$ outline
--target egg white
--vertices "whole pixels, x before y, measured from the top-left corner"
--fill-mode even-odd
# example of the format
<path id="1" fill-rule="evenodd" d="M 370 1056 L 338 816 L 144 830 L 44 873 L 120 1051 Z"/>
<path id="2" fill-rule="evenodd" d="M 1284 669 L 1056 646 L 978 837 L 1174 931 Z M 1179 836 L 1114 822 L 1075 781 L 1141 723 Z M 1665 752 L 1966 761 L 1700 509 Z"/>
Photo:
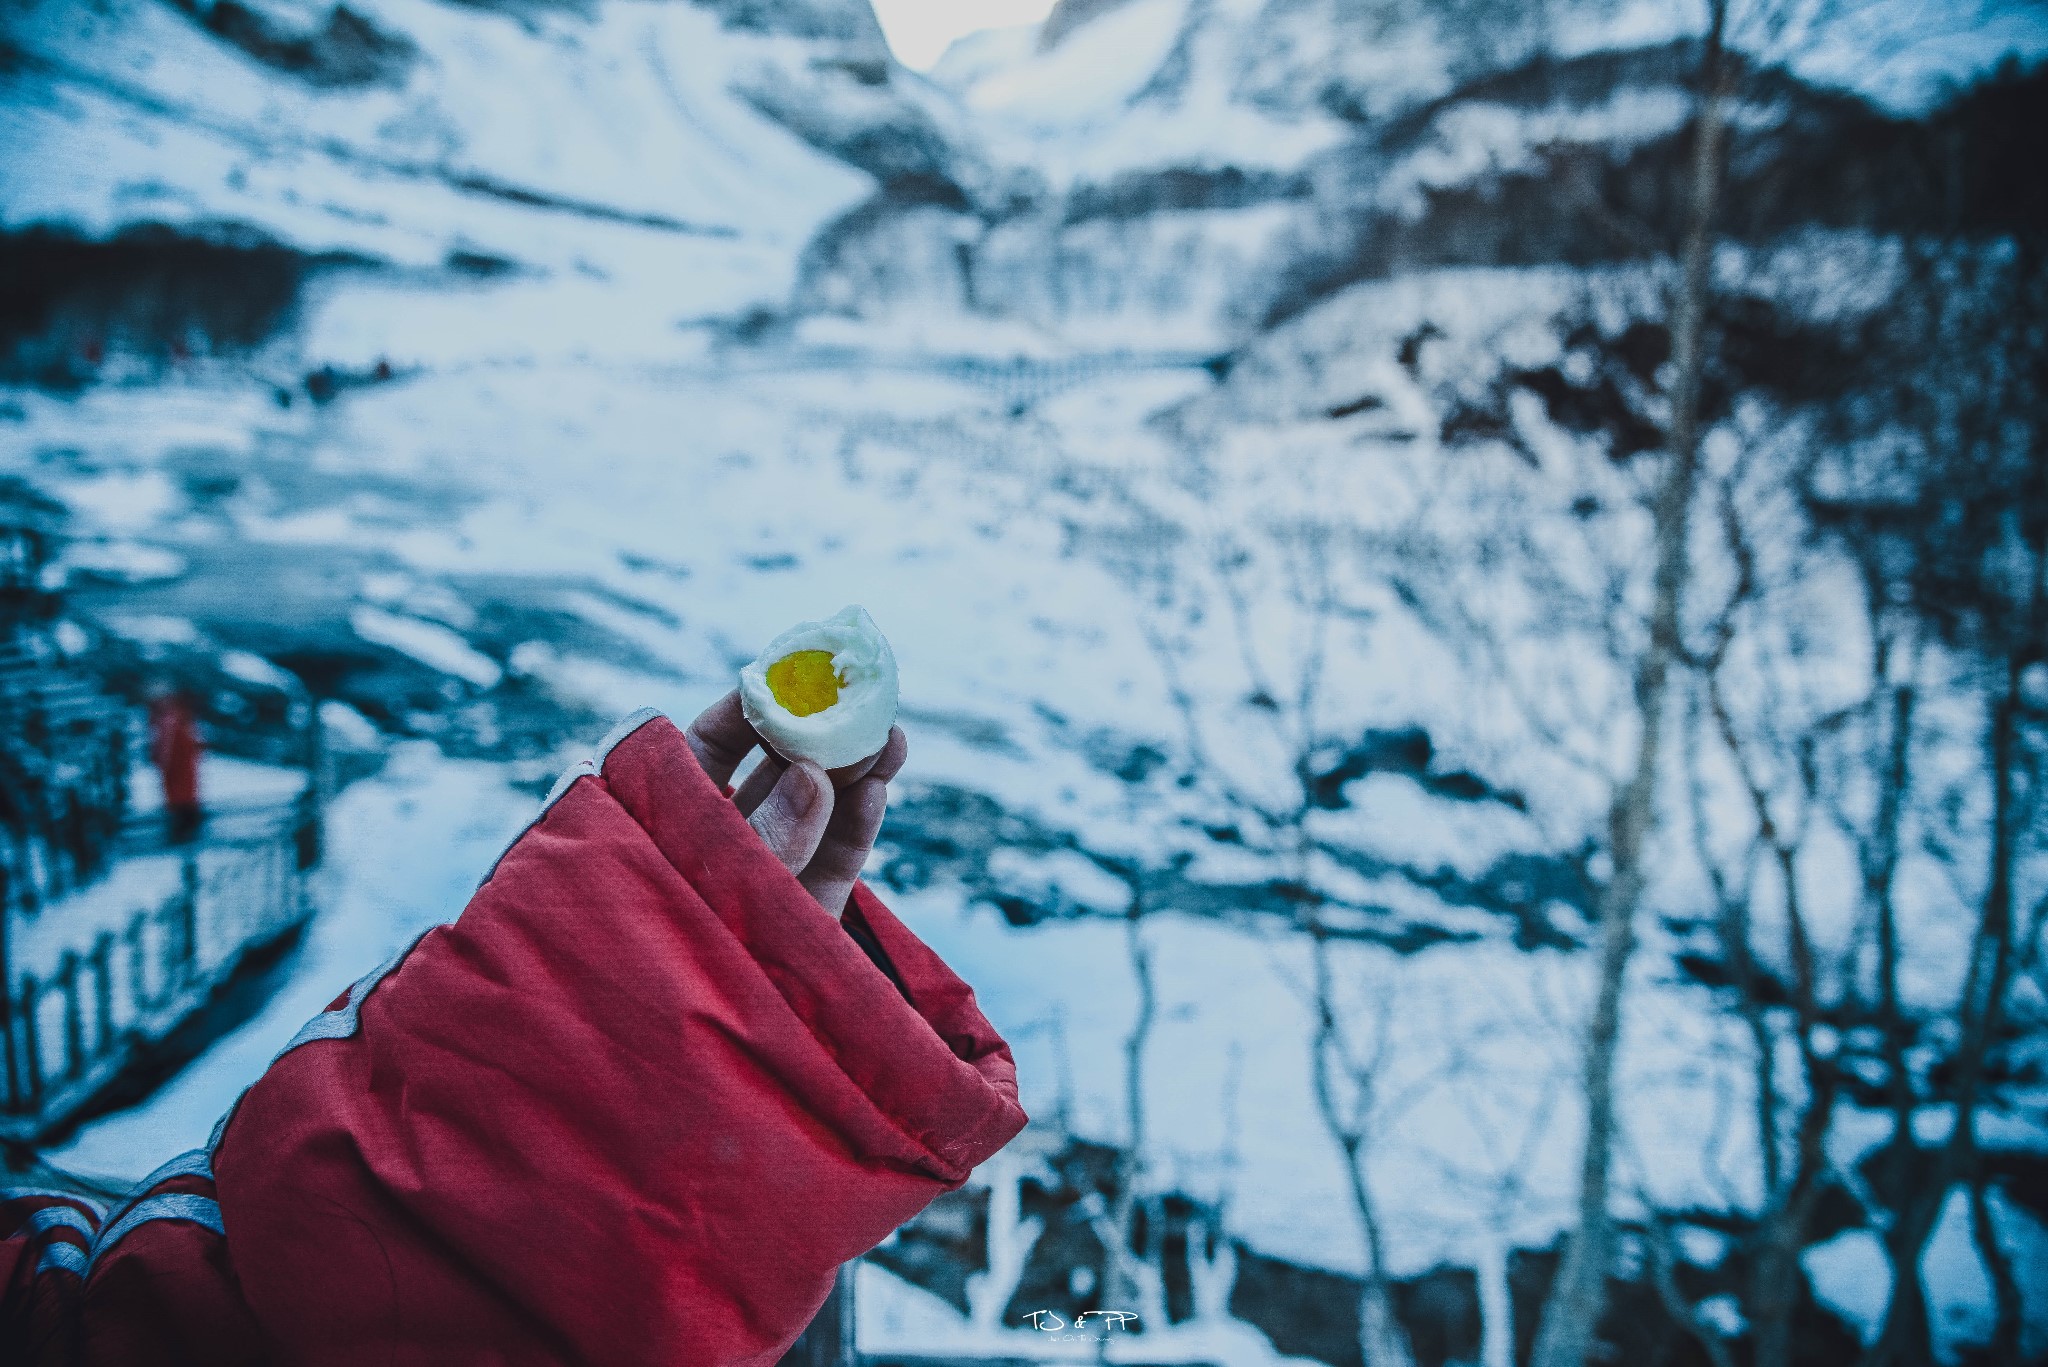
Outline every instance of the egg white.
<path id="1" fill-rule="evenodd" d="M 898 708 L 898 670 L 892 649 L 865 609 L 851 604 L 827 619 L 797 624 L 774 638 L 754 661 L 740 671 L 740 692 L 744 714 L 760 735 L 785 759 L 807 758 L 827 769 L 840 768 L 878 752 L 886 742 Z M 804 717 L 793 714 L 775 698 L 767 678 L 767 668 L 791 654 L 807 650 L 830 651 L 840 694 L 834 705 Z"/>

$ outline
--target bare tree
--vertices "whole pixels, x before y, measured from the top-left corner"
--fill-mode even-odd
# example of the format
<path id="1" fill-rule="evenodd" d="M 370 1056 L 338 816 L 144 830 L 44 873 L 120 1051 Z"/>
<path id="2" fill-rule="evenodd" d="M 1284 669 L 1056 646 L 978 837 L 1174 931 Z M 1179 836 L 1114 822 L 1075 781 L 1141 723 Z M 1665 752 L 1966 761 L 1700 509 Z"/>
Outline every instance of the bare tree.
<path id="1" fill-rule="evenodd" d="M 1371 1143 L 1380 1103 L 1377 1086 L 1392 1036 L 1388 1020 L 1395 994 L 1379 993 L 1372 1051 L 1362 1054 L 1352 1039 L 1332 957 L 1325 897 L 1317 890 L 1312 857 L 1318 845 L 1311 830 L 1313 755 L 1320 739 L 1321 689 L 1337 602 L 1330 551 L 1335 529 L 1311 520 L 1275 530 L 1289 601 L 1303 621 L 1305 636 L 1285 675 L 1295 686 L 1286 690 L 1269 680 L 1253 640 L 1251 605 L 1240 576 L 1250 557 L 1232 540 L 1220 544 L 1213 565 L 1229 607 L 1242 666 L 1255 695 L 1269 700 L 1258 710 L 1267 720 L 1278 753 L 1290 757 L 1289 800 L 1281 804 L 1256 802 L 1241 790 L 1232 790 L 1238 806 L 1263 827 L 1297 894 L 1297 926 L 1308 940 L 1312 985 L 1304 996 L 1311 1013 L 1310 1070 L 1317 1115 L 1342 1156 L 1345 1181 L 1360 1233 L 1364 1266 L 1359 1308 L 1361 1354 L 1367 1367 L 1405 1367 L 1414 1360 L 1405 1328 L 1394 1314 L 1382 1214 L 1370 1178 Z"/>
<path id="2" fill-rule="evenodd" d="M 1147 1053 L 1158 1015 L 1158 995 L 1151 950 L 1145 938 L 1143 922 L 1147 912 L 1145 869 L 1135 860 L 1095 854 L 1091 860 L 1125 884 L 1128 898 L 1122 913 L 1126 950 L 1136 990 L 1135 1014 L 1124 1044 L 1126 1143 L 1118 1153 L 1111 1201 L 1091 1206 L 1090 1222 L 1104 1251 L 1103 1306 L 1117 1310 L 1135 1309 L 1141 1328 L 1164 1329 L 1168 1322 L 1165 1298 L 1163 1242 L 1163 1204 L 1148 1186 L 1152 1140 L 1148 1130 L 1145 1085 Z M 1142 1250 L 1134 1250 L 1142 1212 L 1145 1235 Z M 1106 1352 L 1106 1339 L 1098 1346 Z"/>
<path id="3" fill-rule="evenodd" d="M 1686 750 L 1695 851 L 1714 898 L 1714 946 L 1751 1050 L 1760 1197 L 1747 1243 L 1751 1269 L 1743 1299 L 1758 1367 L 1789 1367 L 1803 1276 L 1800 1262 L 1814 1214 L 1835 1170 L 1826 1147 L 1844 1080 L 1834 1045 L 1856 937 L 1846 934 L 1831 954 L 1813 926 L 1804 890 L 1811 832 L 1840 811 L 1839 784 L 1866 786 L 1862 767 L 1842 776 L 1822 755 L 1853 717 L 1883 725 L 1888 703 L 1902 686 L 1891 676 L 1901 655 L 1880 596 L 1865 598 L 1873 646 L 1869 692 L 1845 699 L 1814 698 L 1812 686 L 1797 681 L 1788 692 L 1776 679 L 1800 680 L 1800 660 L 1769 660 L 1785 620 L 1798 620 L 1800 584 L 1824 576 L 1818 560 L 1829 552 L 1807 549 L 1786 460 L 1769 450 L 1742 460 L 1719 484 L 1715 503 L 1732 584 L 1696 666 Z M 1881 852 L 1889 839 L 1895 856 L 1906 760 L 1902 749 L 1891 755 L 1863 843 L 1866 900 L 1888 900 L 1895 866 Z M 1714 849 L 1715 820 L 1703 771 L 1708 750 L 1729 771 L 1746 823 L 1730 859 Z M 1765 567 L 1750 519 L 1763 517 L 1759 504 L 1777 513 L 1778 563 Z M 1789 1046 L 1799 1062 L 1796 1084 L 1781 1083 L 1782 1046 Z M 1730 661 L 1738 650 L 1747 665 L 1738 682 Z M 1769 893 L 1759 886 L 1759 868 L 1770 870 Z M 1779 933 L 1775 943 L 1765 943 L 1766 925 Z"/>
<path id="4" fill-rule="evenodd" d="M 1959 1187 L 1970 1197 L 1975 1235 L 1999 1300 L 1998 1334 L 2004 1349 L 2017 1349 L 2017 1304 L 2008 1256 L 1999 1248 L 1983 1185 L 1977 1118 L 1998 1073 L 2028 919 L 2020 910 L 2041 894 L 2039 797 L 2048 739 L 2026 681 L 2048 658 L 2048 396 L 2048 338 L 2040 321 L 2048 304 L 2048 255 L 2040 241 L 1918 243 L 1910 249 L 1910 287 L 1887 318 L 1879 342 L 1899 349 L 1901 375 L 1888 388 L 1887 427 L 1912 438 L 1923 476 L 1908 529 L 1888 539 L 1907 550 L 1905 586 L 1916 609 L 1942 637 L 1980 708 L 1982 839 L 1950 841 L 1951 853 L 1977 848 L 1976 912 L 1937 1104 L 1946 1104 L 1950 1130 L 1916 1181 L 1894 1181 L 1900 1201 L 1883 1241 L 1893 1270 L 1893 1292 L 1882 1330 L 1865 1361 L 1871 1367 L 1923 1362 L 1930 1356 L 1930 1326 L 1920 1260 L 1951 1195 Z M 1917 1098 L 1894 1076 L 1893 1175 L 1920 1162 L 1913 1126 Z M 1898 952 L 1892 949 L 1883 991 L 1896 1003 Z"/>
<path id="5" fill-rule="evenodd" d="M 1405 1329 L 1394 1315 L 1383 1221 L 1370 1176 L 1372 1136 L 1382 1108 L 1373 1086 L 1392 1034 L 1383 1028 L 1391 993 L 1380 993 L 1376 1052 L 1359 1052 L 1326 917 L 1335 901 L 1315 886 L 1315 754 L 1324 740 L 1320 712 L 1330 633 L 1343 614 L 1333 573 L 1336 526 L 1298 517 L 1252 530 L 1260 549 L 1254 554 L 1241 527 L 1206 540 L 1204 563 L 1175 566 L 1176 580 L 1155 597 L 1141 620 L 1180 719 L 1187 771 L 1201 776 L 1200 788 L 1273 870 L 1272 883 L 1293 907 L 1292 927 L 1307 943 L 1311 981 L 1296 988 L 1310 1014 L 1309 1061 L 1316 1112 L 1343 1159 L 1346 1187 L 1359 1228 L 1364 1271 L 1360 1302 L 1360 1345 L 1367 1367 L 1407 1367 L 1413 1360 Z M 1187 581 L 1199 576 L 1222 604 L 1222 621 L 1209 623 L 1227 638 L 1261 735 L 1250 757 L 1242 734 L 1223 735 L 1184 683 L 1191 623 L 1205 621 L 1209 597 Z M 1259 607 L 1252 576 L 1266 569 L 1276 575 L 1265 606 L 1283 605 L 1297 631 L 1283 667 L 1269 671 L 1257 639 Z M 1140 986 L 1140 1022 L 1150 1019 L 1150 959 L 1133 940 L 1132 957 Z"/>
<path id="6" fill-rule="evenodd" d="M 1587 1030 L 1584 1083 L 1587 1111 L 1576 1224 L 1546 1307 L 1533 1358 L 1536 1367 L 1583 1367 L 1606 1302 L 1606 1279 L 1615 1246 L 1610 1202 L 1616 1105 L 1615 1074 L 1626 969 L 1635 944 L 1635 920 L 1644 885 L 1644 859 L 1654 825 L 1670 675 L 1682 664 L 1681 603 L 1687 572 L 1688 531 L 1698 451 L 1714 219 L 1722 176 L 1721 143 L 1732 74 L 1725 53 L 1728 0 L 1710 0 L 1693 133 L 1688 215 L 1674 308 L 1671 403 L 1666 455 L 1653 510 L 1656 567 L 1649 639 L 1636 666 L 1634 691 L 1640 726 L 1634 770 L 1617 795 L 1609 820 L 1612 875 L 1601 905 L 1597 998 Z"/>
<path id="7" fill-rule="evenodd" d="M 1394 1314 L 1382 1221 L 1367 1167 L 1379 1102 L 1379 1083 L 1392 1033 L 1390 1019 L 1396 997 L 1392 991 L 1381 995 L 1373 1052 L 1362 1055 L 1350 1047 L 1337 1010 L 1329 960 L 1329 942 L 1321 927 L 1311 918 L 1309 933 L 1314 965 L 1315 1031 L 1310 1050 L 1318 1115 L 1343 1154 L 1345 1178 L 1364 1243 L 1367 1270 L 1360 1296 L 1360 1346 L 1366 1367 L 1401 1367 L 1413 1360 L 1406 1331 Z M 1348 1106 L 1340 1093 L 1340 1085 L 1351 1093 Z"/>

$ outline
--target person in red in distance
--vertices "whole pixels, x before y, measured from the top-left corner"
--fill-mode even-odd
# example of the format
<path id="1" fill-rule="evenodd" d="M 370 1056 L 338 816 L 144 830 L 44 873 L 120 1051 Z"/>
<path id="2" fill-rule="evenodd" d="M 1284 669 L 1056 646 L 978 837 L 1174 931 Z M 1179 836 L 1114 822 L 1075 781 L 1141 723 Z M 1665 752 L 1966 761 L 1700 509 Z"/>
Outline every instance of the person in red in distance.
<path id="1" fill-rule="evenodd" d="M 195 838 L 204 820 L 199 794 L 199 765 L 201 745 L 196 715 L 190 701 L 167 680 L 158 680 L 150 686 L 148 697 L 149 746 L 151 758 L 159 772 L 165 801 L 165 833 L 167 842 L 180 845 Z"/>
<path id="2" fill-rule="evenodd" d="M 309 1022 L 220 1121 L 208 1146 L 167 1163 L 109 1211 L 58 1193 L 0 1191 L 0 1361 L 30 1367 L 508 1364 L 773 1365 L 824 1302 L 837 1270 L 970 1174 L 1025 1126 L 1012 1055 L 964 983 L 859 880 L 907 745 L 898 727 L 878 755 L 833 773 L 768 755 L 736 793 L 729 780 L 758 741 L 733 692 L 681 730 L 652 710 L 627 718 L 554 788 L 537 819 L 505 850 L 455 922 L 436 927 Z"/>

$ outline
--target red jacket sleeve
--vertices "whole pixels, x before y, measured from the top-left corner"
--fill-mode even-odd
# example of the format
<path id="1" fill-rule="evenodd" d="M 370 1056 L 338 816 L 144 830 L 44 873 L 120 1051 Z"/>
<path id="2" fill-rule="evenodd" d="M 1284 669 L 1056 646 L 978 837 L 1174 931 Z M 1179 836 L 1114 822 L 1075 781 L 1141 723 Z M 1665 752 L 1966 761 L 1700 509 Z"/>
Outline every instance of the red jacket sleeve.
<path id="1" fill-rule="evenodd" d="M 778 1357 L 824 1301 L 836 1266 L 876 1244 L 1022 1129 L 1012 1056 L 963 983 L 862 885 L 842 926 L 813 902 L 706 777 L 667 718 L 635 716 L 635 726 L 553 794 L 541 817 L 507 850 L 457 921 L 435 929 L 309 1024 L 224 1120 L 210 1151 L 158 1186 L 186 1201 L 112 1239 L 120 1209 L 94 1238 L 82 1285 L 78 1351 L 85 1362 L 768 1364 Z M 132 1316 L 149 1316 L 152 1333 L 201 1349 L 217 1329 L 219 1356 L 139 1358 L 94 1349 L 131 1341 Z M 874 959 L 849 931 L 865 931 L 882 953 Z"/>

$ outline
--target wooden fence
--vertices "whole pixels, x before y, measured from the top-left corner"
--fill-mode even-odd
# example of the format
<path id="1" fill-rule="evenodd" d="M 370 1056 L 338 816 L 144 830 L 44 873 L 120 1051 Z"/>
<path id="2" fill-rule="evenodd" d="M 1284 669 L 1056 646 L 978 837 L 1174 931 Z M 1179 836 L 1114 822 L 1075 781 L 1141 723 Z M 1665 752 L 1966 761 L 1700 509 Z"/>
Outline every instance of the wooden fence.
<path id="1" fill-rule="evenodd" d="M 297 801 L 221 814 L 198 843 L 137 853 L 136 857 L 176 860 L 177 887 L 158 902 L 134 908 L 116 927 L 103 927 L 62 950 L 54 967 L 0 984 L 0 1138 L 31 1140 L 67 1120 L 123 1075 L 165 1037 L 203 1008 L 260 952 L 300 926 L 309 912 L 304 874 L 317 857 L 317 816 L 310 793 Z M 67 907 L 62 900 L 42 906 L 36 916 L 64 917 Z"/>

